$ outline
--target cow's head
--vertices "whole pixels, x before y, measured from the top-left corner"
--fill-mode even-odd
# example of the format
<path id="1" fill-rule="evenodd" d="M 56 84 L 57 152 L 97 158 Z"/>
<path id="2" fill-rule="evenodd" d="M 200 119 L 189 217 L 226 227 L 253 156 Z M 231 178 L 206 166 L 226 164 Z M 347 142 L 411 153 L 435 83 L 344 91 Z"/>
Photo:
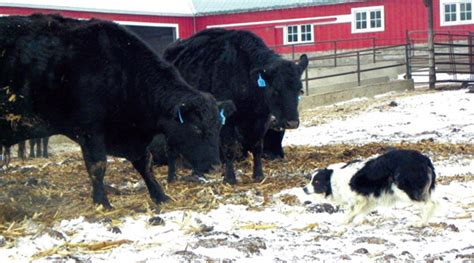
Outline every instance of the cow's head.
<path id="1" fill-rule="evenodd" d="M 217 102 L 210 94 L 199 92 L 199 96 L 179 102 L 170 112 L 171 118 L 161 124 L 161 129 L 164 130 L 168 146 L 189 161 L 193 169 L 198 172 L 204 172 L 220 164 L 219 147 L 219 138 L 220 130 L 225 121 L 225 118 L 229 117 L 235 110 L 235 105 L 230 101 Z"/>
<path id="2" fill-rule="evenodd" d="M 295 63 L 285 60 L 279 60 L 263 68 L 254 69 L 251 73 L 251 80 L 259 91 L 264 93 L 266 102 L 269 107 L 274 119 L 272 124 L 274 128 L 281 129 L 294 129 L 299 126 L 298 103 L 300 97 L 303 93 L 301 79 L 302 74 L 308 65 L 308 59 L 306 55 L 302 55 L 299 62 Z"/>

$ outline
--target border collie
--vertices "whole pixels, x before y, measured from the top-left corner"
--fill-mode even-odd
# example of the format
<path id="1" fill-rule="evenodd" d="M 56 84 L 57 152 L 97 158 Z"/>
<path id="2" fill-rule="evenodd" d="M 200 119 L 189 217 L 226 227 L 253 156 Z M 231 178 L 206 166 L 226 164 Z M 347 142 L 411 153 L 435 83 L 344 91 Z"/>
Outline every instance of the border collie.
<path id="1" fill-rule="evenodd" d="M 388 206 L 400 201 L 407 201 L 419 204 L 422 212 L 420 226 L 426 225 L 433 213 L 437 204 L 431 198 L 431 193 L 435 186 L 435 172 L 431 160 L 416 150 L 392 150 L 380 156 L 364 161 L 353 161 L 347 164 L 334 164 L 324 169 L 318 170 L 312 174 L 310 183 L 302 189 L 308 194 L 316 193 L 323 194 L 326 198 L 330 198 L 338 204 L 349 204 L 349 212 L 344 223 L 349 224 L 359 215 L 364 216 L 378 206 L 384 205 Z"/>

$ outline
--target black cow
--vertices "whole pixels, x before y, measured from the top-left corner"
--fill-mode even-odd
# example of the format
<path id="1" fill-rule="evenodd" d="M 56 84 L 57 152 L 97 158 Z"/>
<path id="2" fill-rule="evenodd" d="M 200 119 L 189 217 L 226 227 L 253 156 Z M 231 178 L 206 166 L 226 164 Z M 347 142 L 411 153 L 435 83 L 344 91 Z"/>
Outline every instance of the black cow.
<path id="1" fill-rule="evenodd" d="M 253 178 L 257 181 L 264 178 L 261 160 L 262 150 L 262 140 L 269 126 L 273 115 L 275 123 L 271 124 L 276 127 L 289 129 L 298 128 L 299 120 L 297 108 L 298 104 L 298 98 L 302 92 L 301 75 L 309 63 L 306 55 L 301 55 L 299 65 L 284 59 L 268 48 L 260 38 L 254 34 L 246 31 L 218 29 L 210 29 L 202 31 L 187 39 L 175 42 L 165 50 L 164 58 L 176 66 L 186 81 L 201 90 L 212 93 L 219 100 L 231 99 L 236 104 L 237 112 L 228 119 L 221 132 L 221 156 L 225 163 L 224 182 L 236 184 L 233 162 L 238 155 L 236 151 L 240 146 L 252 152 L 254 159 Z"/>
<path id="2" fill-rule="evenodd" d="M 53 15 L 34 15 L 27 17 L 13 16 L 0 18 L 0 144 L 9 146 L 29 138 L 43 137 L 55 134 L 63 134 L 80 144 L 87 169 L 92 181 L 94 202 L 110 208 L 103 184 L 107 154 L 127 158 L 144 179 L 152 199 L 158 204 L 169 199 L 153 175 L 151 160 L 147 147 L 155 134 L 163 133 L 172 149 L 186 156 L 196 170 L 201 171 L 219 163 L 219 133 L 221 125 L 217 103 L 212 96 L 192 88 L 181 78 L 177 70 L 158 56 L 135 35 L 115 23 L 97 20 L 80 21 Z"/>

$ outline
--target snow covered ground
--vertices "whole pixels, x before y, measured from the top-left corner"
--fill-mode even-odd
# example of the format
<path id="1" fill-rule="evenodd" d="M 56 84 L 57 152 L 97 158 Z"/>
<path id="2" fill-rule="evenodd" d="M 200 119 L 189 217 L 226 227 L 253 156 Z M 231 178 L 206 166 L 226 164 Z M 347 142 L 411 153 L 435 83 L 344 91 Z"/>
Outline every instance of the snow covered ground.
<path id="1" fill-rule="evenodd" d="M 83 218 L 59 222 L 49 231 L 38 231 L 38 234 L 19 238 L 13 247 L 0 247 L 0 262 L 16 261 L 21 262 L 31 260 L 33 255 L 54 248 L 53 256 L 37 258 L 37 262 L 46 262 L 58 259 L 62 261 L 109 262 L 194 262 L 219 261 L 256 262 L 353 261 L 357 262 L 416 261 L 451 261 L 474 260 L 474 180 L 455 180 L 448 184 L 438 184 L 434 196 L 441 204 L 429 227 L 419 228 L 410 226 L 417 222 L 418 207 L 404 204 L 389 209 L 381 208 L 369 215 L 361 225 L 340 225 L 344 211 L 327 203 L 321 197 L 305 195 L 300 188 L 288 189 L 274 196 L 271 204 L 265 207 L 258 207 L 263 201 L 262 195 L 251 191 L 247 193 L 255 205 L 250 207 L 239 205 L 224 205 L 207 213 L 191 211 L 177 211 L 160 214 L 163 224 L 150 224 L 151 215 L 123 218 L 117 222 L 89 222 Z M 362 144 L 369 142 L 432 139 L 439 142 L 472 143 L 474 138 L 474 94 L 466 94 L 465 90 L 439 92 L 398 98 L 396 107 L 384 107 L 376 105 L 345 119 L 336 119 L 318 126 L 303 128 L 287 133 L 286 143 L 292 145 L 340 143 Z M 474 154 L 455 156 L 435 161 L 434 165 L 439 177 L 474 176 Z M 122 244 L 112 249 L 87 250 L 79 244 L 114 241 Z M 296 201 L 290 206 L 282 200 L 292 195 Z M 32 223 L 29 227 L 34 230 L 39 227 Z"/>
<path id="2" fill-rule="evenodd" d="M 424 139 L 432 139 L 438 142 L 461 143 L 474 143 L 474 94 L 468 93 L 464 90 L 455 90 L 405 97 L 395 100 L 397 106 L 381 105 L 376 104 L 363 112 L 348 119 L 335 119 L 330 122 L 321 125 L 294 130 L 286 132 L 284 141 L 285 145 L 319 145 L 344 143 L 349 144 L 363 144 L 371 142 L 398 142 L 403 141 L 414 142 Z M 330 108 L 334 106 L 325 106 Z"/>

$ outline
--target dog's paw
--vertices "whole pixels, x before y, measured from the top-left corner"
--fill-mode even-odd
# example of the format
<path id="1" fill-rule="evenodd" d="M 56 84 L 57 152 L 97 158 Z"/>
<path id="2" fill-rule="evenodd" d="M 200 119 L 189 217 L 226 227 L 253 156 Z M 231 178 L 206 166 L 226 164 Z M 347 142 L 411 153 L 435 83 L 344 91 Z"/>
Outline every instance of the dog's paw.
<path id="1" fill-rule="evenodd" d="M 353 218 L 349 217 L 347 217 L 343 219 L 340 224 L 343 225 L 349 225 L 353 222 Z"/>
<path id="2" fill-rule="evenodd" d="M 426 224 L 428 223 L 421 221 L 417 221 L 419 222 L 412 222 L 414 223 L 410 224 L 410 227 L 417 228 L 423 228 L 429 226 L 429 224 Z"/>

